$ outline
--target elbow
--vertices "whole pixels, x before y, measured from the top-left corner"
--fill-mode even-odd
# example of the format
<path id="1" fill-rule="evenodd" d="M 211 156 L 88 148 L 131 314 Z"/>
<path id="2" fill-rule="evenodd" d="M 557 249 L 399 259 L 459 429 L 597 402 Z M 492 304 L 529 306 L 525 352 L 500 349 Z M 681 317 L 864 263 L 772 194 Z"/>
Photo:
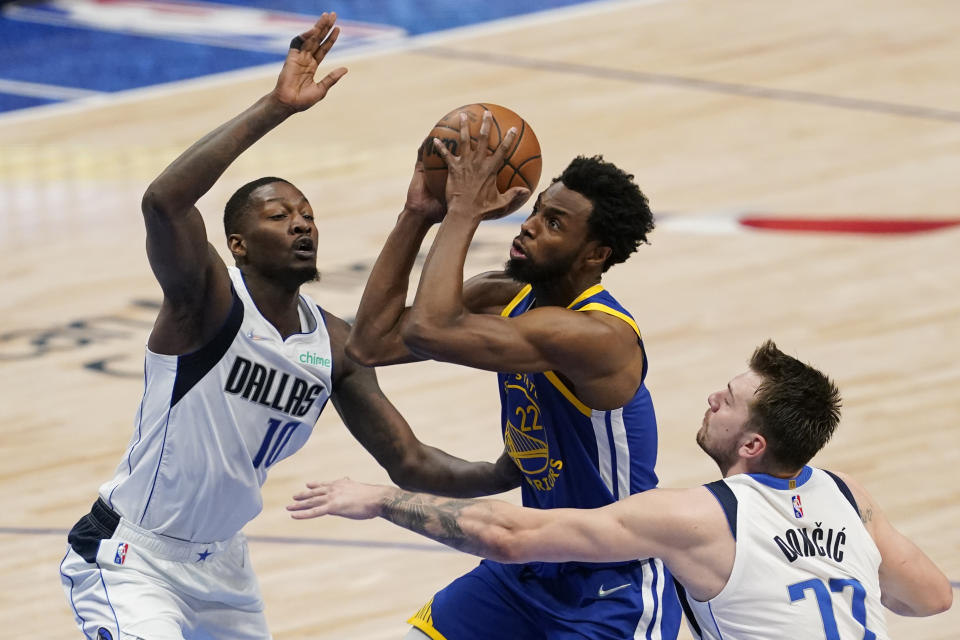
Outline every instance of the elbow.
<path id="1" fill-rule="evenodd" d="M 484 542 L 484 556 L 494 561 L 506 564 L 521 564 L 535 561 L 535 557 L 527 552 L 520 536 L 510 529 L 498 527 L 488 533 Z"/>
<path id="2" fill-rule="evenodd" d="M 170 216 L 169 206 L 162 194 L 162 190 L 156 186 L 156 181 L 148 187 L 143 196 L 141 202 L 141 209 L 144 216 L 153 218 L 166 217 Z"/>
<path id="3" fill-rule="evenodd" d="M 373 350 L 356 338 L 354 333 L 351 331 L 345 344 L 345 352 L 348 357 L 355 362 L 365 367 L 373 367 L 382 363 L 378 361 Z"/>
<path id="4" fill-rule="evenodd" d="M 945 612 L 951 608 L 953 601 L 953 588 L 948 580 L 944 580 L 944 584 L 938 590 L 937 596 L 931 601 L 931 612 L 927 615 L 933 615 Z"/>
<path id="5" fill-rule="evenodd" d="M 411 312 L 409 317 L 401 329 L 401 338 L 405 346 L 412 351 L 429 353 L 432 345 L 432 337 L 436 335 L 437 327 L 430 322 L 421 314 Z"/>

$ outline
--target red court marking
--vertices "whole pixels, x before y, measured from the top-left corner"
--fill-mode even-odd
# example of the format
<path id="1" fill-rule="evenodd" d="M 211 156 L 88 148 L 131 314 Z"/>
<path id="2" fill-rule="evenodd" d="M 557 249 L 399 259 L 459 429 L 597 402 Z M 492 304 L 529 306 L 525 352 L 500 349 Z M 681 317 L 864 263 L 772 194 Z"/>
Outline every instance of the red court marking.
<path id="1" fill-rule="evenodd" d="M 742 225 L 753 228 L 773 230 L 831 233 L 893 234 L 905 234 L 932 231 L 960 225 L 960 219 L 879 219 L 857 218 L 777 218 L 745 215 L 739 218 L 738 222 Z"/>

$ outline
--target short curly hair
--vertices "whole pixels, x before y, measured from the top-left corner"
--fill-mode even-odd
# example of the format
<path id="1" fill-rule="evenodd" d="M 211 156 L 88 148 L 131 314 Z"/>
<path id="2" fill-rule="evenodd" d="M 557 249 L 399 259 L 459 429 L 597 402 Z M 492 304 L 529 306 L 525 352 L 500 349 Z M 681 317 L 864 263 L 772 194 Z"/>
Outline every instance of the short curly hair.
<path id="1" fill-rule="evenodd" d="M 238 188 L 229 199 L 225 205 L 223 222 L 225 233 L 227 237 L 240 231 L 240 222 L 250 203 L 250 196 L 253 191 L 262 186 L 273 183 L 279 182 L 293 185 L 288 181 L 282 178 L 268 176 L 251 181 Z"/>
<path id="2" fill-rule="evenodd" d="M 612 265 L 624 262 L 643 243 L 648 243 L 647 236 L 654 228 L 654 219 L 647 198 L 634 181 L 634 176 L 625 172 L 612 163 L 604 160 L 602 154 L 589 157 L 578 155 L 552 183 L 562 182 L 564 186 L 585 196 L 592 204 L 592 211 L 588 221 L 591 237 L 612 250 L 603 267 L 605 273 Z"/>

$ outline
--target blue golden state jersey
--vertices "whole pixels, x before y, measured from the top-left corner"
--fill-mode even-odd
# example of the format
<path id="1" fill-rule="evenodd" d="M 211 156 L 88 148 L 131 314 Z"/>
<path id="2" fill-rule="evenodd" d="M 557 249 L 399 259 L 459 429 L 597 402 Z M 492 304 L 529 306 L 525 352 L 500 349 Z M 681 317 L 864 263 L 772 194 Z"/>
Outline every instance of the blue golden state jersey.
<path id="1" fill-rule="evenodd" d="M 647 370 L 646 356 L 644 351 L 643 376 L 633 397 L 623 407 L 604 411 L 592 409 L 579 400 L 553 371 L 538 373 L 499 373 L 498 378 L 502 407 L 502 428 L 506 450 L 523 473 L 522 497 L 524 506 L 540 508 L 590 508 L 599 507 L 655 487 L 658 481 L 654 470 L 657 452 L 657 434 L 655 412 L 649 392 L 643 383 Z M 620 318 L 634 330 L 642 348 L 641 334 L 632 316 L 600 284 L 583 291 L 567 308 L 576 311 L 598 311 Z M 535 302 L 531 286 L 527 284 L 500 314 L 506 317 L 515 317 L 532 308 Z"/>

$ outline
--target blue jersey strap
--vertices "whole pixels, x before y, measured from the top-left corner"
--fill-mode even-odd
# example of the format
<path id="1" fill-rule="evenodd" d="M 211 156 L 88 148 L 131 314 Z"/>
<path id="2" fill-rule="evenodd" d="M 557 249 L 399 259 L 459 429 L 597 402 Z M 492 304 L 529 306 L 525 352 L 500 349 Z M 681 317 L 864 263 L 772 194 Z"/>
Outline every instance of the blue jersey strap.
<path id="1" fill-rule="evenodd" d="M 736 497 L 728 485 L 722 480 L 718 480 L 704 485 L 716 498 L 724 512 L 734 540 L 737 538 L 737 518 L 738 502 Z"/>
<path id="2" fill-rule="evenodd" d="M 858 515 L 862 518 L 858 505 L 851 491 L 848 486 L 843 480 L 833 473 L 824 469 L 823 471 L 831 477 L 837 485 L 839 490 L 851 504 Z"/>

